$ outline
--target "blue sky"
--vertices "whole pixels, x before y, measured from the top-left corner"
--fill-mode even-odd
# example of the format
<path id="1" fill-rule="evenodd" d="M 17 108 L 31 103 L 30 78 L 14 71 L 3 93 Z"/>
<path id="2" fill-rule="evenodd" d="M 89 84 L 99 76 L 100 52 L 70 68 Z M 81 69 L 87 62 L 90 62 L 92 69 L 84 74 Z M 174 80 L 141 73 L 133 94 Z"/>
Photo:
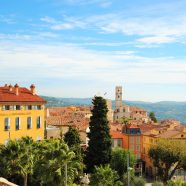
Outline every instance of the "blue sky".
<path id="1" fill-rule="evenodd" d="M 97 94 L 103 95 L 107 91 L 107 98 L 114 99 L 114 90 L 116 85 L 122 85 L 124 90 L 124 94 L 123 98 L 128 100 L 155 101 L 167 100 L 176 101 L 186 101 L 186 0 L 180 0 L 178 1 L 172 0 L 94 0 L 7 0 L 0 0 L 0 74 L 1 84 L 9 83 L 13 84 L 18 83 L 22 86 L 28 87 L 31 83 L 35 83 L 39 94 L 62 97 L 91 97 Z"/>

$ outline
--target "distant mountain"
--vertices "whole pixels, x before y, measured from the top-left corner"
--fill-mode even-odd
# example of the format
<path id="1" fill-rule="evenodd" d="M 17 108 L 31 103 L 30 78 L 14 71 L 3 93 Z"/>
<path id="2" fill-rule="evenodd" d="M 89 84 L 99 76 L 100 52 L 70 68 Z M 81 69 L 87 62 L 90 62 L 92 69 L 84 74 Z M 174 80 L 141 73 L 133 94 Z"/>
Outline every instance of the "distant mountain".
<path id="1" fill-rule="evenodd" d="M 131 106 L 135 106 L 143 108 L 149 112 L 153 111 L 156 115 L 159 120 L 168 119 L 176 119 L 186 124 L 186 102 L 180 102 L 166 101 L 156 102 L 156 103 L 137 101 L 123 101 L 123 103 Z M 47 106 L 62 106 L 79 105 L 91 105 L 92 103 L 92 99 L 90 98 L 58 98 L 54 97 L 42 96 L 46 101 L 47 99 Z M 115 106 L 115 102 L 113 100 L 113 107 Z"/>

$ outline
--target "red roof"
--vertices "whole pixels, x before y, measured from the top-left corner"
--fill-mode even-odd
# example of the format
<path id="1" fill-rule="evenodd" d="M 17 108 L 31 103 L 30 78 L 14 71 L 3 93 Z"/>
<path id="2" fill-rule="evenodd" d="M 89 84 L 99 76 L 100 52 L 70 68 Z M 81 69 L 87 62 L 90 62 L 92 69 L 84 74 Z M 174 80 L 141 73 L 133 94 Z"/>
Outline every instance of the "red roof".
<path id="1" fill-rule="evenodd" d="M 112 138 L 116 138 L 114 139 L 118 138 L 116 139 L 121 138 L 121 140 L 124 136 L 125 135 L 120 132 L 114 131 L 112 131 L 111 129 L 110 134 L 112 137 Z"/>
<path id="2" fill-rule="evenodd" d="M 140 127 L 134 124 L 130 124 L 126 125 L 126 128 L 140 128 Z"/>
<path id="3" fill-rule="evenodd" d="M 44 99 L 37 95 L 35 94 L 34 96 L 33 93 L 31 91 L 26 88 L 22 87 L 12 87 L 12 88 L 11 92 L 8 86 L 3 86 L 5 87 L 0 87 L 0 102 L 47 102 Z M 18 95 L 16 95 L 16 88 L 18 88 Z"/>

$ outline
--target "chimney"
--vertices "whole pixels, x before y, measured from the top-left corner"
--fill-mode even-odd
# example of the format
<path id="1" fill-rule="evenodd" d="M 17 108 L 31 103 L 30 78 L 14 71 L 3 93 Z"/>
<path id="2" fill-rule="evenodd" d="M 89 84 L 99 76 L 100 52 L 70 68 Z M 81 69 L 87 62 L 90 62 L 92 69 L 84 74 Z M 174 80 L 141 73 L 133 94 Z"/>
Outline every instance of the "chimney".
<path id="1" fill-rule="evenodd" d="M 30 86 L 31 92 L 34 96 L 36 94 L 35 85 L 33 84 Z"/>
<path id="2" fill-rule="evenodd" d="M 10 83 L 9 88 L 10 93 L 13 89 L 13 87 Z"/>
<path id="3" fill-rule="evenodd" d="M 17 83 L 14 87 L 15 87 L 15 93 L 18 97 L 19 93 L 19 87 Z"/>
<path id="4" fill-rule="evenodd" d="M 7 83 L 6 85 L 5 83 L 4 87 L 8 87 Z"/>

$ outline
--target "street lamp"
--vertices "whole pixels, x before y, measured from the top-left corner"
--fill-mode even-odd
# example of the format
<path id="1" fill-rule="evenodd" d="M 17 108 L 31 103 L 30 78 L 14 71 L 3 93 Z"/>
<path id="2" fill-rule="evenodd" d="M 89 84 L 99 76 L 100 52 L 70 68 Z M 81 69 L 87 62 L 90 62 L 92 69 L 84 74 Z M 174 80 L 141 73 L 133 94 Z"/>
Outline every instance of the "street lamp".
<path id="1" fill-rule="evenodd" d="M 128 151 L 127 156 L 127 185 L 130 186 L 130 172 L 133 168 L 132 169 L 129 165 L 130 159 L 130 154 Z"/>

